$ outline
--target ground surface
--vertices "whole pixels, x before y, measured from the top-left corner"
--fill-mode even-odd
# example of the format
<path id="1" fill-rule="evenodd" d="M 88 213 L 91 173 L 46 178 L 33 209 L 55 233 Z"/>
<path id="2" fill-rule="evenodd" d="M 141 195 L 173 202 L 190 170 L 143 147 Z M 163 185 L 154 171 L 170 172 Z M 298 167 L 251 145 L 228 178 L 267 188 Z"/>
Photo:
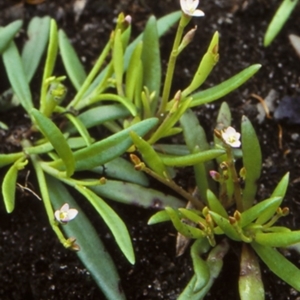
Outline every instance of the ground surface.
<path id="1" fill-rule="evenodd" d="M 262 199 L 268 196 L 277 182 L 287 171 L 291 171 L 291 181 L 289 190 L 284 204 L 290 207 L 292 213 L 284 222 L 293 228 L 299 228 L 300 220 L 300 132 L 298 127 L 283 125 L 282 150 L 279 146 L 278 126 L 275 121 L 266 119 L 261 125 L 256 120 L 256 113 L 250 112 L 248 104 L 256 104 L 256 100 L 249 96 L 253 93 L 265 98 L 271 89 L 277 90 L 279 100 L 285 96 L 299 96 L 300 73 L 299 68 L 300 61 L 288 41 L 287 35 L 291 33 L 300 34 L 300 25 L 297 21 L 300 11 L 298 7 L 278 37 L 267 50 L 262 47 L 263 34 L 270 19 L 280 1 L 248 0 L 223 0 L 207 1 L 203 0 L 200 7 L 206 12 L 206 17 L 192 21 L 199 26 L 193 43 L 181 57 L 177 68 L 174 90 L 184 87 L 189 81 L 214 31 L 218 30 L 220 34 L 220 51 L 221 59 L 205 85 L 210 86 L 228 78 L 249 65 L 259 62 L 263 66 L 257 75 L 237 91 L 222 99 L 229 103 L 233 111 L 233 121 L 237 126 L 242 115 L 247 114 L 252 120 L 257 131 L 262 145 L 264 164 L 263 176 L 259 184 L 259 198 Z M 36 199 L 19 191 L 16 209 L 12 215 L 6 215 L 2 203 L 0 214 L 0 299 L 103 299 L 102 295 L 74 253 L 67 251 L 61 246 L 48 226 L 42 204 Z M 117 204 L 112 205 L 126 222 L 133 238 L 138 263 L 133 267 L 128 265 L 107 234 L 101 222 L 90 207 L 84 207 L 91 218 L 116 262 L 122 279 L 122 285 L 128 299 L 174 299 L 192 275 L 189 254 L 175 259 L 175 232 L 171 225 L 146 226 L 146 222 L 153 212 Z M 75 24 L 71 1 L 48 1 L 36 6 L 18 4 L 18 1 L 2 1 L 0 3 L 0 25 L 5 25 L 16 18 L 24 18 L 26 24 L 32 16 L 50 14 L 64 28 L 89 69 L 108 38 L 114 20 L 120 11 L 131 14 L 133 18 L 133 35 L 139 33 L 143 27 L 147 17 L 154 13 L 158 17 L 180 8 L 177 1 L 136 1 L 132 0 L 114 1 L 90 0 L 79 21 Z M 208 299 L 238 299 L 236 279 L 239 273 L 236 254 L 232 251 L 228 255 L 223 271 Z M 270 271 L 263 271 L 267 299 L 297 299 L 300 295 L 279 280 Z M 220 100 L 214 105 L 198 108 L 199 117 L 208 134 L 212 132 Z M 170 31 L 162 41 L 162 55 L 166 64 L 168 50 L 170 49 L 174 31 Z M 9 116 L 2 114 L 0 119 L 12 126 L 16 126 L 18 111 L 12 111 Z M 300 267 L 299 255 L 292 253 L 290 259 Z M 1 76 L 0 91 L 5 89 L 5 79 Z M 187 180 L 188 173 L 180 176 Z"/>

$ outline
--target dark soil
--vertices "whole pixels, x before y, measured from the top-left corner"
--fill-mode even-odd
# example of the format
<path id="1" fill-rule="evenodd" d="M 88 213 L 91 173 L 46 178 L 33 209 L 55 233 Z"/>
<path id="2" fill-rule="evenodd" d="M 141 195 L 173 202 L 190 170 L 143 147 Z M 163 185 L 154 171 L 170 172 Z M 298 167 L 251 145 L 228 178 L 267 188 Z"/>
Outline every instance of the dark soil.
<path id="1" fill-rule="evenodd" d="M 264 98 L 274 88 L 279 94 L 279 100 L 285 96 L 299 96 L 300 71 L 299 67 L 300 61 L 288 41 L 287 35 L 291 33 L 300 35 L 299 5 L 277 38 L 269 48 L 263 48 L 262 41 L 267 25 L 280 2 L 279 0 L 222 0 L 208 1 L 202 0 L 201 7 L 206 14 L 205 18 L 195 19 L 191 22 L 198 25 L 198 31 L 193 42 L 179 59 L 174 87 L 175 91 L 187 85 L 214 31 L 218 30 L 220 34 L 220 61 L 206 83 L 206 87 L 216 84 L 254 63 L 262 64 L 261 70 L 246 84 L 222 100 L 228 102 L 233 112 L 233 123 L 238 127 L 242 115 L 247 114 L 256 128 L 262 147 L 264 163 L 262 178 L 259 183 L 258 199 L 263 199 L 269 196 L 275 185 L 288 170 L 291 174 L 290 185 L 284 204 L 290 208 L 291 214 L 283 220 L 284 224 L 295 229 L 300 225 L 300 134 L 299 127 L 283 125 L 282 148 L 280 148 L 278 124 L 271 119 L 266 119 L 262 124 L 258 124 L 255 114 L 249 108 L 249 104 L 256 104 L 256 100 L 249 96 L 254 93 Z M 42 203 L 28 194 L 18 190 L 18 198 L 15 211 L 11 215 L 7 215 L 1 202 L 0 233 L 0 299 L 105 299 L 75 254 L 63 248 L 49 227 Z M 112 203 L 113 208 L 117 211 L 127 224 L 134 242 L 137 263 L 134 267 L 128 264 L 108 234 L 102 222 L 93 210 L 84 203 L 80 203 L 95 225 L 117 264 L 124 291 L 128 299 L 175 299 L 192 275 L 191 262 L 188 253 L 179 258 L 175 258 L 175 242 L 176 232 L 170 224 L 157 225 L 151 227 L 146 224 L 153 211 Z M 56 19 L 60 27 L 64 28 L 81 57 L 86 63 L 86 70 L 90 68 L 108 38 L 117 14 L 122 11 L 133 16 L 133 35 L 136 36 L 142 29 L 148 16 L 153 14 L 159 17 L 180 7 L 176 1 L 125 0 L 121 1 L 109 0 L 90 0 L 79 21 L 75 23 L 71 1 L 50 0 L 37 6 L 20 4 L 16 1 L 0 1 L 0 25 L 5 25 L 18 18 L 23 18 L 26 24 L 34 16 L 50 15 Z M 238 258 L 232 250 L 226 257 L 224 269 L 207 299 L 238 299 L 237 284 L 238 272 Z M 300 295 L 264 268 L 263 275 L 266 291 L 266 299 L 299 299 Z M 221 101 L 214 104 L 198 108 L 199 118 L 210 137 L 215 124 L 211 121 L 216 117 Z M 175 30 L 168 33 L 161 41 L 163 62 L 165 67 Z M 18 125 L 18 111 L 13 111 L 8 115 L 1 114 L 1 120 L 12 126 Z M 289 258 L 300 267 L 299 255 L 290 252 Z M 1 74 L 0 93 L 6 88 L 7 81 Z M 180 175 L 180 179 L 190 183 L 189 172 Z M 20 183 L 25 183 L 25 175 L 19 179 Z M 20 44 L 25 35 L 21 33 L 19 39 Z"/>

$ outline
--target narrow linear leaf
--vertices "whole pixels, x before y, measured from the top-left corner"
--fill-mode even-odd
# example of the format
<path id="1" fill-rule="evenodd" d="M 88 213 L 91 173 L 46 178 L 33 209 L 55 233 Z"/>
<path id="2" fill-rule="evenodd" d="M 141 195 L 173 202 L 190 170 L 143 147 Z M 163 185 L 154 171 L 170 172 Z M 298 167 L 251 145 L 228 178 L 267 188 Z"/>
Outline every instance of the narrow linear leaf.
<path id="1" fill-rule="evenodd" d="M 152 112 L 156 111 L 157 102 L 160 91 L 161 81 L 161 61 L 160 56 L 159 37 L 157 27 L 157 22 L 155 17 L 151 16 L 148 21 L 145 28 L 143 35 L 143 45 L 141 57 L 143 66 L 143 85 L 149 89 L 150 93 L 155 92 L 155 98 L 151 104 L 151 108 Z"/>
<path id="2" fill-rule="evenodd" d="M 22 20 L 17 20 L 9 24 L 3 28 L 0 28 L 0 54 L 4 51 L 9 44 L 12 39 L 13 39 L 17 32 L 21 29 L 23 22 Z"/>
<path id="3" fill-rule="evenodd" d="M 26 159 L 24 162 L 24 158 L 21 158 L 15 162 L 9 169 L 6 173 L 3 180 L 2 187 L 2 191 L 3 199 L 6 209 L 7 213 L 11 213 L 14 209 L 15 205 L 15 198 L 16 184 L 18 173 L 19 170 L 23 169 L 28 162 Z"/>
<path id="4" fill-rule="evenodd" d="M 108 300 L 125 300 L 125 296 L 120 287 L 120 279 L 115 265 L 111 257 L 105 248 L 95 229 L 87 217 L 61 182 L 49 176 L 46 176 L 47 185 L 49 190 L 51 201 L 55 210 L 61 208 L 63 204 L 68 203 L 70 207 L 78 210 L 78 214 L 75 219 L 62 228 L 68 237 L 76 237 L 76 243 L 80 246 L 80 250 L 77 254 L 79 258 L 92 276 L 96 283 L 105 295 Z"/>
<path id="5" fill-rule="evenodd" d="M 129 135 L 130 131 L 134 131 L 141 136 L 145 135 L 149 131 L 159 122 L 156 118 L 151 118 L 138 123 L 123 130 L 117 133 L 112 135 L 105 139 L 95 143 L 90 146 L 80 150 L 74 152 L 74 156 L 76 163 L 76 170 L 89 170 L 104 164 L 109 161 L 121 155 L 132 145 L 132 141 Z M 60 159 L 50 164 L 52 167 L 59 168 L 63 168 L 63 163 Z"/>
<path id="6" fill-rule="evenodd" d="M 92 191 L 104 198 L 127 204 L 139 206 L 146 208 L 150 208 L 161 209 L 167 206 L 171 206 L 171 204 L 173 208 L 178 208 L 184 206 L 184 202 L 177 198 L 171 195 L 149 188 L 144 187 L 137 184 L 132 183 L 128 182 L 111 180 L 107 180 L 106 184 L 102 185 L 95 186 L 89 187 Z"/>
<path id="7" fill-rule="evenodd" d="M 89 189 L 85 187 L 79 186 L 74 186 L 78 191 L 87 198 L 97 211 L 107 225 L 111 231 L 120 249 L 131 264 L 135 264 L 135 259 L 134 252 L 130 237 L 127 229 L 124 223 L 111 207 L 106 204 L 102 199 Z"/>
<path id="8" fill-rule="evenodd" d="M 250 66 L 242 71 L 221 83 L 211 88 L 196 93 L 191 95 L 194 98 L 191 102 L 189 107 L 193 107 L 201 105 L 212 102 L 223 97 L 231 92 L 235 90 L 244 83 L 250 78 L 260 69 L 261 65 L 259 63 L 254 65 Z M 167 107 L 174 105 L 172 100 Z"/>
<path id="9" fill-rule="evenodd" d="M 149 219 L 147 224 L 150 225 L 151 225 L 163 222 L 170 221 L 170 217 L 166 210 L 162 210 L 164 211 L 159 211 L 157 212 Z"/>
<path id="10" fill-rule="evenodd" d="M 77 117 L 84 125 L 87 129 L 105 123 L 105 122 L 117 119 L 121 119 L 129 116 L 130 112 L 122 105 L 116 104 L 112 104 L 114 105 L 103 105 L 91 108 L 78 115 Z M 69 132 L 73 134 L 77 131 L 75 127 L 71 124 L 67 124 L 65 131 Z"/>
<path id="11" fill-rule="evenodd" d="M 180 123 L 183 129 L 183 133 L 185 142 L 191 153 L 195 153 L 211 149 L 207 141 L 206 135 L 204 130 L 200 124 L 197 117 L 192 110 L 188 109 L 183 115 L 180 119 Z M 209 161 L 205 163 L 198 163 L 193 166 L 195 175 L 196 182 L 198 189 L 199 195 L 201 200 L 206 203 L 207 199 L 206 190 L 209 188 L 214 188 L 215 186 L 214 182 L 208 176 L 208 171 L 214 169 L 214 164 Z"/>
<path id="12" fill-rule="evenodd" d="M 41 109 L 42 113 L 44 111 L 46 103 L 46 97 L 48 85 L 46 82 L 47 78 L 49 78 L 52 74 L 55 64 L 57 56 L 58 48 L 58 36 L 57 27 L 56 23 L 54 19 L 51 19 L 50 26 L 49 42 L 47 52 L 47 56 L 44 69 L 42 82 L 41 91 L 40 101 Z"/>
<path id="13" fill-rule="evenodd" d="M 209 268 L 206 262 L 201 257 L 201 255 L 205 253 L 209 250 L 210 246 L 209 242 L 208 242 L 207 238 L 203 238 L 201 239 L 197 239 L 193 244 L 191 248 L 191 256 L 193 264 L 193 269 L 195 273 L 196 281 L 193 288 L 193 292 L 196 293 L 200 291 L 208 282 L 210 277 L 210 273 Z"/>
<path id="14" fill-rule="evenodd" d="M 227 253 L 229 249 L 228 242 L 223 241 L 211 250 L 206 261 L 207 267 L 208 265 L 210 275 L 209 279 L 207 283 L 203 288 L 196 292 L 194 290 L 195 285 L 197 281 L 196 275 L 193 276 L 184 290 L 179 296 L 176 300 L 199 300 L 204 299 L 205 295 L 209 292 L 216 278 L 218 278 L 223 266 L 223 258 Z"/>
<path id="15" fill-rule="evenodd" d="M 249 244 L 243 243 L 242 248 L 240 263 L 239 289 L 239 292 L 241 300 L 265 300 L 265 295 L 263 283 L 261 276 L 261 273 L 257 256 Z"/>
<path id="16" fill-rule="evenodd" d="M 201 223 L 206 224 L 206 223 L 205 219 L 201 216 L 200 217 L 199 211 L 196 211 L 191 209 L 183 208 L 179 208 L 178 210 L 182 215 L 185 218 L 190 221 L 191 221 L 196 224 Z"/>
<path id="17" fill-rule="evenodd" d="M 210 209 L 211 210 L 215 212 L 221 216 L 225 218 L 228 218 L 228 214 L 224 207 L 219 200 L 212 191 L 208 190 L 207 191 L 207 199 L 208 205 Z"/>
<path id="18" fill-rule="evenodd" d="M 32 98 L 28 82 L 27 77 L 24 71 L 22 61 L 16 46 L 12 40 L 7 47 L 3 54 L 3 60 L 8 77 L 12 88 L 18 99 L 23 107 L 27 112 L 30 116 L 30 112 L 33 107 Z"/>
<path id="19" fill-rule="evenodd" d="M 285 195 L 288 186 L 289 180 L 289 173 L 286 173 L 274 190 L 271 196 L 271 198 L 274 197 L 281 197 L 281 201 L 278 204 L 278 206 L 274 206 L 272 209 L 270 208 L 261 214 L 259 216 L 257 220 L 256 221 L 257 224 L 263 224 L 269 220 L 275 213 L 277 209 L 281 204 Z"/>
<path id="20" fill-rule="evenodd" d="M 66 175 L 71 176 L 74 172 L 75 166 L 75 162 L 73 154 L 65 138 L 57 126 L 48 118 L 44 116 L 41 112 L 36 109 L 32 109 L 31 113 L 34 118 L 37 125 L 39 129 L 42 133 L 49 141 L 53 146 L 55 150 L 59 156 L 62 160 L 66 168 Z"/>
<path id="21" fill-rule="evenodd" d="M 171 178 L 170 177 L 169 172 L 159 156 L 156 152 L 148 142 L 144 140 L 133 131 L 131 131 L 130 134 L 134 144 L 142 155 L 143 160 L 147 165 L 151 169 L 156 173 L 163 177 Z"/>
<path id="22" fill-rule="evenodd" d="M 258 233 L 256 234 L 254 239 L 257 243 L 265 246 L 274 247 L 287 247 L 300 242 L 300 232 L 299 230 L 297 231 L 283 232 L 263 233 Z"/>
<path id="23" fill-rule="evenodd" d="M 262 214 L 265 212 L 270 210 L 275 212 L 276 210 L 279 206 L 283 198 L 279 197 L 273 197 L 268 199 L 267 199 L 260 202 L 256 204 L 242 213 L 241 215 L 240 226 L 243 227 L 248 225 Z"/>
<path id="24" fill-rule="evenodd" d="M 77 91 L 79 90 L 83 83 L 86 78 L 86 73 L 83 66 L 76 53 L 74 49 L 67 36 L 63 30 L 59 30 L 58 36 L 59 40 L 59 47 L 64 66 L 67 72 L 67 74 L 70 80 Z"/>
<path id="25" fill-rule="evenodd" d="M 277 10 L 268 27 L 264 37 L 264 45 L 265 47 L 269 46 L 274 39 L 282 28 L 292 12 L 298 2 L 298 0 L 283 0 L 281 4 Z"/>
<path id="26" fill-rule="evenodd" d="M 188 155 L 182 156 L 161 156 L 162 158 L 163 163 L 167 166 L 177 166 L 175 167 L 191 166 L 197 163 L 201 163 L 214 159 L 219 156 L 225 153 L 225 151 L 221 149 L 211 149 L 213 150 L 209 150 Z"/>
<path id="27" fill-rule="evenodd" d="M 191 238 L 196 239 L 205 237 L 205 233 L 201 230 L 200 229 L 189 225 L 182 222 L 177 211 L 170 207 L 166 207 L 165 209 L 169 216 L 176 230 L 184 236 L 188 238 Z"/>
<path id="28" fill-rule="evenodd" d="M 284 281 L 295 289 L 299 292 L 300 290 L 300 270 L 280 253 L 276 249 L 269 247 L 261 245 L 255 242 L 252 242 L 251 245 L 254 249 L 257 254 L 268 267 L 271 271 Z"/>
<path id="29" fill-rule="evenodd" d="M 214 212 L 210 211 L 209 213 L 210 213 L 212 217 L 215 222 L 223 231 L 230 239 L 237 241 L 241 241 L 241 239 L 234 227 L 230 224 L 229 220 L 225 218 Z"/>
<path id="30" fill-rule="evenodd" d="M 24 157 L 24 153 L 22 152 L 17 152 L 19 153 L 2 154 L 0 154 L 0 168 L 2 167 L 10 164 L 13 163 L 22 157 Z"/>
<path id="31" fill-rule="evenodd" d="M 147 176 L 142 172 L 135 170 L 134 166 L 132 163 L 125 159 L 121 157 L 118 157 L 108 162 L 103 166 L 99 166 L 95 168 L 94 167 L 91 171 L 104 176 L 108 178 L 118 179 L 118 180 L 131 182 L 142 186 L 149 186 L 149 181 Z"/>
<path id="32" fill-rule="evenodd" d="M 139 77 L 142 76 L 139 72 L 140 71 L 141 57 L 141 56 L 143 45 L 141 41 L 136 47 L 130 59 L 130 60 L 126 74 L 125 94 L 128 99 L 132 100 L 135 94 L 135 91 Z"/>
<path id="33" fill-rule="evenodd" d="M 118 91 L 118 95 L 123 96 L 123 71 L 124 71 L 123 67 L 123 63 L 124 55 L 122 42 L 121 35 L 121 29 L 117 29 L 115 32 L 114 36 L 114 40 L 112 52 L 112 62 L 113 64 L 115 77 L 117 90 Z"/>
<path id="34" fill-rule="evenodd" d="M 257 136 L 253 127 L 251 123 L 247 117 L 243 115 L 242 119 L 241 130 L 241 137 L 243 156 L 243 163 L 246 173 L 245 183 L 245 187 L 243 190 L 243 194 L 242 198 L 243 204 L 243 209 L 246 210 L 252 206 L 255 199 L 257 188 L 257 183 L 261 173 L 262 163 L 262 157 L 261 150 Z"/>
<path id="35" fill-rule="evenodd" d="M 33 76 L 36 71 L 46 47 L 49 38 L 50 22 L 50 17 L 47 16 L 42 18 L 38 17 L 33 17 L 28 26 L 27 33 L 28 39 L 24 45 L 22 52 L 22 60 L 25 74 L 29 83 Z"/>

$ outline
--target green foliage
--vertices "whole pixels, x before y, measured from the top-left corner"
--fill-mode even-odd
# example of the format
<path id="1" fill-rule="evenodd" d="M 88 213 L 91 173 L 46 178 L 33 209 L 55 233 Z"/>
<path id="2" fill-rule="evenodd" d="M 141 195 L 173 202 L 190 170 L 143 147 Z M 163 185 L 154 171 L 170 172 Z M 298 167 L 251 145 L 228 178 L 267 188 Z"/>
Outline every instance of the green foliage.
<path id="1" fill-rule="evenodd" d="M 191 249 L 191 253 L 195 274 L 179 299 L 201 299 L 209 290 L 222 268 L 223 258 L 229 247 L 226 241 L 217 244 L 215 235 L 225 235 L 231 239 L 253 245 L 271 247 L 286 246 L 298 240 L 298 232 L 289 231 L 286 239 L 283 233 L 287 230 L 272 225 L 288 211 L 280 206 L 286 190 L 288 178 L 283 179 L 269 199 L 256 203 L 256 185 L 261 171 L 261 155 L 257 137 L 249 120 L 244 117 L 242 124 L 242 151 L 233 151 L 222 135 L 230 125 L 231 117 L 228 105 L 223 105 L 218 120 L 225 126 L 216 130 L 215 146 L 211 146 L 207 141 L 205 132 L 190 108 L 214 101 L 236 89 L 258 71 L 261 65 L 253 65 L 214 87 L 198 91 L 212 71 L 219 58 L 219 33 L 214 34 L 188 87 L 181 87 L 174 96 L 170 96 L 177 57 L 192 40 L 187 41 L 184 32 L 190 18 L 178 11 L 158 20 L 154 17 L 150 17 L 144 32 L 129 44 L 131 37 L 131 25 L 123 14 L 119 15 L 114 29 L 91 70 L 86 71 L 64 31 L 58 29 L 56 22 L 48 17 L 33 19 L 28 26 L 28 39 L 21 54 L 12 39 L 23 23 L 17 21 L 0 30 L 0 46 L 5 68 L 14 96 L 30 118 L 27 132 L 22 137 L 19 144 L 23 151 L 0 155 L 0 167 L 8 166 L 2 185 L 2 194 L 7 212 L 12 212 L 15 206 L 15 189 L 18 179 L 18 172 L 29 164 L 33 166 L 42 200 L 51 226 L 63 246 L 76 251 L 108 299 L 125 299 L 118 287 L 119 276 L 110 257 L 106 252 L 95 230 L 74 199 L 73 193 L 81 196 L 92 205 L 113 235 L 116 243 L 128 261 L 134 265 L 135 257 L 133 246 L 126 225 L 104 199 L 145 207 L 166 208 L 152 217 L 148 224 L 153 224 L 170 220 L 181 234 L 195 241 Z M 163 85 L 159 42 L 159 37 L 180 19 Z M 193 194 L 180 187 L 174 179 L 177 168 L 192 166 L 195 173 L 196 188 Z M 46 50 L 38 105 L 33 100 L 29 84 L 40 63 Z M 172 196 L 150 188 L 146 174 L 153 177 L 174 191 L 179 196 Z M 56 62 L 60 54 L 67 75 L 74 87 L 67 87 L 63 84 L 65 76 L 56 77 Z M 240 179 L 235 168 L 235 159 L 243 156 L 245 188 L 241 188 Z M 158 144 L 158 140 L 182 134 L 185 145 Z M 90 128 L 101 128 L 101 138 L 91 136 Z M 215 162 L 221 165 L 212 177 L 206 175 L 215 167 Z M 238 210 L 230 217 L 229 210 L 235 204 Z M 74 98 L 66 97 L 68 88 L 73 91 Z M 133 164 L 125 160 L 128 152 Z M 76 209 L 80 214 L 73 220 Z M 208 252 L 206 260 L 200 256 Z M 185 200 L 190 205 L 183 209 Z"/>
<path id="2" fill-rule="evenodd" d="M 298 2 L 298 0 L 283 0 L 281 4 L 277 10 L 270 23 L 268 26 L 267 30 L 264 37 L 264 45 L 265 47 L 269 46 L 280 31 L 295 8 Z"/>

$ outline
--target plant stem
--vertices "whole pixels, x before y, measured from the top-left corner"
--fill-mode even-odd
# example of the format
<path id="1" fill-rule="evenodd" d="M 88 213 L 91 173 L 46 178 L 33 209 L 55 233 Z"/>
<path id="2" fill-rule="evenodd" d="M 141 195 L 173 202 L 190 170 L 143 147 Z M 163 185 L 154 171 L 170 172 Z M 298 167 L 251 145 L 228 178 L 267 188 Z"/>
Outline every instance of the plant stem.
<path id="1" fill-rule="evenodd" d="M 169 98 L 171 86 L 172 84 L 174 71 L 178 54 L 178 49 L 182 38 L 183 32 L 184 29 L 190 20 L 191 19 L 190 17 L 183 14 L 182 14 L 177 30 L 171 53 L 169 58 L 166 75 L 164 85 L 161 104 L 158 112 L 158 116 L 163 113 L 165 112 L 166 108 Z"/>
<path id="2" fill-rule="evenodd" d="M 37 155 L 30 155 L 31 160 L 36 173 L 37 178 L 42 198 L 50 224 L 52 228 L 56 234 L 61 243 L 65 246 L 68 245 L 68 242 L 61 231 L 59 227 L 56 223 L 54 219 L 54 213 L 49 195 L 46 181 L 44 172 L 41 166 L 41 162 L 39 162 L 39 159 Z"/>
<path id="3" fill-rule="evenodd" d="M 241 194 L 241 190 L 238 176 L 235 168 L 233 154 L 232 150 L 230 146 L 226 146 L 227 161 L 229 170 L 231 174 L 232 179 L 234 186 L 234 197 L 237 209 L 239 212 L 243 212 L 243 206 Z"/>
<path id="4" fill-rule="evenodd" d="M 187 200 L 188 201 L 192 203 L 194 207 L 200 210 L 204 209 L 204 205 L 189 193 L 179 186 L 173 181 L 165 178 L 152 171 L 152 170 L 146 167 L 143 167 L 142 170 L 143 171 L 154 178 L 161 182 L 172 189 Z"/>
<path id="5" fill-rule="evenodd" d="M 86 79 L 77 93 L 75 97 L 69 104 L 67 108 L 69 108 L 68 109 L 72 107 L 76 108 L 76 106 L 81 99 L 84 94 L 90 86 L 103 64 L 109 53 L 111 49 L 112 42 L 111 38 L 106 45 L 98 59 Z"/>

